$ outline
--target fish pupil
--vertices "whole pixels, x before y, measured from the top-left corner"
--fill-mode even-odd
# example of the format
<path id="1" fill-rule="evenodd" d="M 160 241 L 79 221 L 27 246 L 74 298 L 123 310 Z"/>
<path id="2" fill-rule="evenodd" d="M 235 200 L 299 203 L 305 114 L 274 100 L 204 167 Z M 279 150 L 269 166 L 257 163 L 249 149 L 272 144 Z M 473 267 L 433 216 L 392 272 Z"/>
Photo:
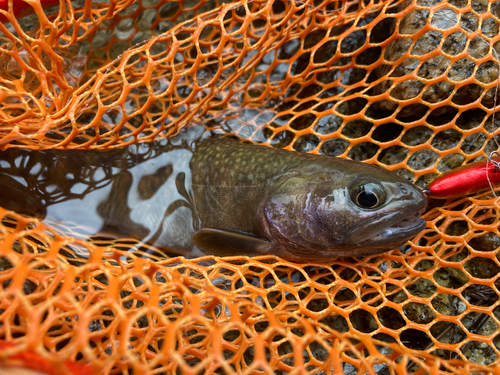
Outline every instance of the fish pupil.
<path id="1" fill-rule="evenodd" d="M 360 192 L 356 198 L 359 206 L 365 208 L 372 208 L 378 205 L 379 199 L 377 195 L 371 191 L 365 190 L 361 192 Z"/>

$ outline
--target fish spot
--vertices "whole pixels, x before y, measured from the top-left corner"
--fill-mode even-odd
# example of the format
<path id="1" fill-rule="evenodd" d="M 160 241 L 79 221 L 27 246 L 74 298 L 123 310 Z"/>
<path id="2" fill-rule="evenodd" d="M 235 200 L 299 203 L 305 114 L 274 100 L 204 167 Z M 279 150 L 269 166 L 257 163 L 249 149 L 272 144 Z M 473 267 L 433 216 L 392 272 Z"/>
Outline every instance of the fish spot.
<path id="1" fill-rule="evenodd" d="M 144 175 L 140 180 L 138 186 L 138 191 L 140 199 L 145 200 L 149 199 L 154 196 L 159 189 L 168 179 L 171 175 L 173 171 L 173 166 L 170 164 L 160 168 L 153 174 Z"/>

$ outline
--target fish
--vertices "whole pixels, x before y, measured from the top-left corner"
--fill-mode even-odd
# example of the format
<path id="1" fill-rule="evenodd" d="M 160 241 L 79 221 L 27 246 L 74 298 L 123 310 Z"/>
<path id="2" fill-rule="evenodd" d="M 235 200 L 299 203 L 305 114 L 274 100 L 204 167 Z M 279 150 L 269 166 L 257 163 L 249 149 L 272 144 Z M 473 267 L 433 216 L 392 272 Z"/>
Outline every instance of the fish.
<path id="1" fill-rule="evenodd" d="M 442 174 L 431 181 L 423 192 L 430 198 L 439 199 L 448 199 L 460 197 L 479 192 L 500 184 L 500 170 L 499 166 L 500 160 L 500 155 L 492 158 L 475 162 L 453 169 Z"/>
<path id="2" fill-rule="evenodd" d="M 97 150 L 50 150 L 38 151 L 10 148 L 0 153 L 0 187 L 5 193 L 0 196 L 0 206 L 53 223 L 72 222 L 87 230 L 89 236 L 109 235 L 134 238 L 164 250 L 167 254 L 178 254 L 186 257 L 247 255 L 275 255 L 286 259 L 302 261 L 328 261 L 335 258 L 369 255 L 397 248 L 421 231 L 427 224 L 421 217 L 427 205 L 426 196 L 415 185 L 392 172 L 376 166 L 329 156 L 307 154 L 256 145 L 226 137 L 198 137 L 194 140 L 188 137 L 177 137 L 148 143 L 137 143 L 121 149 Z"/>

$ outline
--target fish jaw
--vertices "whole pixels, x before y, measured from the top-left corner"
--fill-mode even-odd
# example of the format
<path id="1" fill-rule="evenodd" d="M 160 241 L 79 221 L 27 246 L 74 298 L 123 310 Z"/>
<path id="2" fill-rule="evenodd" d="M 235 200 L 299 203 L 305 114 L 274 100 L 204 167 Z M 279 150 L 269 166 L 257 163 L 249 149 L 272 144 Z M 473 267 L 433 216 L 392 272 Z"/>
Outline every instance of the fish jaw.
<path id="1" fill-rule="evenodd" d="M 320 262 L 330 261 L 336 258 L 353 257 L 369 256 L 396 249 L 403 245 L 411 238 L 422 231 L 426 226 L 426 221 L 420 218 L 420 213 L 411 217 L 401 220 L 377 233 L 370 238 L 362 242 L 357 242 L 355 245 L 346 243 L 340 244 L 334 248 L 328 248 L 321 246 L 306 248 L 300 248 L 293 244 L 274 243 L 275 246 L 274 253 L 286 259 L 299 261 Z"/>
<path id="2" fill-rule="evenodd" d="M 353 230 L 349 232 L 344 240 L 345 244 L 353 243 L 357 243 L 362 252 L 362 248 L 373 249 L 380 249 L 380 252 L 394 248 L 403 243 L 410 238 L 421 232 L 426 226 L 426 221 L 420 218 L 420 215 L 413 215 L 413 216 L 400 220 L 393 224 L 385 228 L 374 233 L 368 228 L 362 227 L 357 230 Z M 359 233 L 363 231 L 368 234 L 364 236 Z"/>
<path id="3" fill-rule="evenodd" d="M 405 238 L 412 237 L 421 232 L 426 226 L 426 221 L 418 216 L 420 215 L 415 215 L 411 217 L 404 219 L 400 221 L 394 225 L 385 229 L 378 235 L 376 239 L 382 240 L 384 238 L 395 238 L 393 239 L 401 238 Z"/>
<path id="4" fill-rule="evenodd" d="M 387 214 L 382 214 L 375 218 L 369 223 L 362 223 L 348 231 L 342 242 L 346 244 L 353 244 L 355 243 L 368 245 L 376 243 L 382 245 L 391 241 L 396 242 L 402 238 L 409 238 L 414 236 L 424 229 L 427 222 L 419 217 L 423 214 L 423 210 L 419 210 L 416 214 L 401 219 L 399 212 L 391 212 Z M 381 227 L 385 222 L 385 227 Z M 371 228 L 377 228 L 376 230 Z"/>

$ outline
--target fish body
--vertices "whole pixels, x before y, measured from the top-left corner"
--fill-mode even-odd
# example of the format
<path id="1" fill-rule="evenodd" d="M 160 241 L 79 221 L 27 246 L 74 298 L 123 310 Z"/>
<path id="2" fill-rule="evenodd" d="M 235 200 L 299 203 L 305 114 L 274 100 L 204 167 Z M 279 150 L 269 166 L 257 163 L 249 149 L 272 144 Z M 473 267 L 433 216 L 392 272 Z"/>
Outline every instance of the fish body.
<path id="1" fill-rule="evenodd" d="M 190 141 L 174 139 L 145 144 L 136 144 L 120 150 L 96 151 L 57 150 L 35 151 L 10 149 L 0 153 L 0 184 L 11 179 L 16 182 L 10 192 L 0 198 L 0 206 L 13 209 L 23 214 L 34 215 L 50 222 L 72 222 L 87 228 L 89 235 L 107 233 L 134 238 L 185 256 L 214 255 L 253 255 L 274 254 L 288 259 L 305 260 L 327 260 L 338 257 L 372 254 L 395 248 L 424 228 L 426 222 L 419 218 L 426 206 L 426 198 L 418 188 L 395 174 L 378 167 L 332 157 L 304 154 L 243 143 L 227 138 Z M 20 208 L 27 195 L 41 203 L 37 206 Z"/>
<path id="2" fill-rule="evenodd" d="M 483 160 L 462 166 L 442 174 L 430 182 L 425 192 L 430 198 L 441 199 L 446 199 L 469 195 L 487 189 L 500 183 L 500 171 L 498 164 L 500 161 L 500 157 L 493 157 L 490 161 Z"/>

